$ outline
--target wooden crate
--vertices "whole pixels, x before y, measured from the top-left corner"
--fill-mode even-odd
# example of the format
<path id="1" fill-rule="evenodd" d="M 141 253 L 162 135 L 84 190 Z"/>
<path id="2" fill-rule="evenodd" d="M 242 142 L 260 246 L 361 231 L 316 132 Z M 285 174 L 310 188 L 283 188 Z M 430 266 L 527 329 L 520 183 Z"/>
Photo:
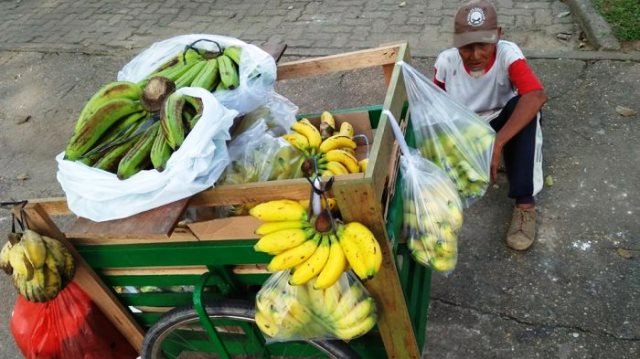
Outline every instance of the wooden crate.
<path id="1" fill-rule="evenodd" d="M 97 223 L 80 218 L 62 234 L 49 216 L 70 214 L 63 198 L 30 201 L 26 208 L 31 227 L 63 241 L 73 250 L 79 269 L 75 279 L 136 348 L 140 350 L 145 326 L 151 324 L 165 311 L 174 306 L 191 302 L 189 296 L 176 293 L 150 293 L 146 295 L 116 295 L 111 287 L 124 285 L 161 287 L 194 284 L 202 273 L 213 268 L 230 268 L 228 275 L 243 286 L 259 286 L 268 275 L 261 265 L 268 262 L 270 256 L 252 251 L 257 221 L 247 217 L 236 217 L 197 222 L 184 227 L 175 226 L 185 209 L 199 209 L 280 199 L 306 199 L 309 195 L 309 185 L 305 179 L 286 180 L 216 187 L 175 203 L 122 220 Z M 377 276 L 365 284 L 379 306 L 379 321 L 376 334 L 382 339 L 387 356 L 395 358 L 419 358 L 424 331 L 419 329 L 426 320 L 426 305 L 415 298 L 426 300 L 421 282 L 409 287 L 408 281 L 416 282 L 409 264 L 407 252 L 389 238 L 385 218 L 389 201 L 395 188 L 397 150 L 387 118 L 378 107 L 352 110 L 337 115 L 338 119 L 347 118 L 361 129 L 370 126 L 372 139 L 370 145 L 368 170 L 363 174 L 353 174 L 337 177 L 332 190 L 345 221 L 358 221 L 368 226 L 380 241 L 383 254 L 383 265 Z M 382 66 L 381 86 L 388 86 L 383 108 L 390 110 L 398 119 L 402 119 L 406 96 L 400 68 L 394 66 L 397 61 L 410 59 L 406 42 L 368 50 L 279 64 L 278 79 L 291 79 L 378 66 Z M 125 306 L 135 306 L 145 311 L 135 317 Z M 397 220 L 394 237 L 399 237 Z M 362 347 L 373 346 L 364 340 Z M 415 306 L 409 309 L 407 302 Z M 418 341 L 416 333 L 422 334 Z"/>

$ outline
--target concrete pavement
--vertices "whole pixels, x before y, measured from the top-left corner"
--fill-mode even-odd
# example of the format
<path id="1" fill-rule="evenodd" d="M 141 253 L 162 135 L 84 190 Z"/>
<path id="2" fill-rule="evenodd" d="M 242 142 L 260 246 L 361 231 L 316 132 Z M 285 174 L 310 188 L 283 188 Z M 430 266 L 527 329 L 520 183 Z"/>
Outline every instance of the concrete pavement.
<path id="1" fill-rule="evenodd" d="M 503 177 L 485 198 L 466 212 L 464 229 L 460 239 L 460 264 L 451 277 L 434 276 L 425 351 L 429 358 L 634 358 L 640 356 L 640 280 L 640 236 L 637 172 L 640 156 L 638 145 L 640 116 L 623 117 L 614 110 L 619 104 L 640 111 L 640 58 L 635 54 L 580 51 L 580 26 L 562 1 L 495 1 L 507 38 L 519 42 L 545 85 L 550 100 L 545 107 L 543 129 L 545 137 L 545 172 L 553 177 L 555 185 L 542 191 L 537 201 L 540 210 L 538 242 L 528 253 L 509 252 L 501 242 L 511 214 Z M 63 149 L 81 105 L 100 85 L 113 79 L 118 69 L 144 47 L 170 36 L 191 32 L 216 33 L 235 36 L 252 43 L 285 42 L 290 46 L 283 61 L 300 57 L 325 55 L 376 46 L 388 41 L 409 40 L 416 66 L 430 74 L 435 53 L 449 45 L 452 13 L 461 1 L 262 1 L 206 2 L 42 1 L 0 1 L 0 67 L 5 75 L 0 81 L 0 200 L 63 195 L 56 181 L 54 155 Z M 300 106 L 303 112 L 381 103 L 384 95 L 376 69 L 327 76 L 317 81 L 282 81 L 276 89 Z M 7 276 L 0 280 L 0 323 L 0 358 L 20 358 L 7 326 L 15 295 Z M 10 229 L 6 210 L 0 213 L 0 225 L 4 233 Z"/>

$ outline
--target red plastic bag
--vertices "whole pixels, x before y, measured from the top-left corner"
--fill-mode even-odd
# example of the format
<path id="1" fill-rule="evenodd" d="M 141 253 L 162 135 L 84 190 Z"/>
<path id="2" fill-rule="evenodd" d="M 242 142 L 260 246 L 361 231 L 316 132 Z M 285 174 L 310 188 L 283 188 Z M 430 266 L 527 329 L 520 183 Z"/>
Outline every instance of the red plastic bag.
<path id="1" fill-rule="evenodd" d="M 43 303 L 30 302 L 18 295 L 10 323 L 12 333 L 17 344 L 25 358 L 32 359 L 76 359 L 116 359 L 137 358 L 137 353 L 121 334 L 94 304 L 84 291 L 78 286 L 72 282 L 57 295 L 53 300 Z"/>

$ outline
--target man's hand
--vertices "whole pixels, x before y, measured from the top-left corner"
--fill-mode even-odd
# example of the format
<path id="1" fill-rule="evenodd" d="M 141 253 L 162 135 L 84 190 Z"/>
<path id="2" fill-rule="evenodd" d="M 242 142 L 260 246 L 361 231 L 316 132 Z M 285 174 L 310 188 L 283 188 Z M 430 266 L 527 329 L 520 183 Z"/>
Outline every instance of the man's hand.
<path id="1" fill-rule="evenodd" d="M 495 141 L 494 144 L 493 152 L 490 165 L 490 177 L 491 183 L 495 183 L 497 179 L 497 173 L 500 162 L 501 157 L 502 155 L 503 145 L 497 141 Z"/>

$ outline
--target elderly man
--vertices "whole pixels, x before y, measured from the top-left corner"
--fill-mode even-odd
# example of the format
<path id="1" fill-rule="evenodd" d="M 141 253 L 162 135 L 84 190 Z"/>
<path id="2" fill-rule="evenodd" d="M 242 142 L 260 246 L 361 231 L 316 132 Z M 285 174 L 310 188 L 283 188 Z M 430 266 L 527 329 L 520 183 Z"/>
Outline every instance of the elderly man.
<path id="1" fill-rule="evenodd" d="M 509 197 L 516 201 L 510 227 L 505 240 L 509 247 L 516 250 L 525 250 L 533 244 L 535 237 L 536 213 L 534 196 L 541 190 L 543 184 L 542 171 L 542 135 L 540 127 L 540 110 L 547 100 L 542 85 L 527 63 L 521 49 L 512 42 L 501 40 L 502 30 L 498 25 L 496 10 L 490 2 L 485 0 L 471 0 L 460 7 L 455 16 L 453 42 L 454 48 L 443 51 L 436 60 L 434 82 L 456 100 L 465 105 L 485 119 L 497 133 L 491 161 L 491 180 L 495 181 L 500 160 L 503 155 L 509 186 Z"/>

